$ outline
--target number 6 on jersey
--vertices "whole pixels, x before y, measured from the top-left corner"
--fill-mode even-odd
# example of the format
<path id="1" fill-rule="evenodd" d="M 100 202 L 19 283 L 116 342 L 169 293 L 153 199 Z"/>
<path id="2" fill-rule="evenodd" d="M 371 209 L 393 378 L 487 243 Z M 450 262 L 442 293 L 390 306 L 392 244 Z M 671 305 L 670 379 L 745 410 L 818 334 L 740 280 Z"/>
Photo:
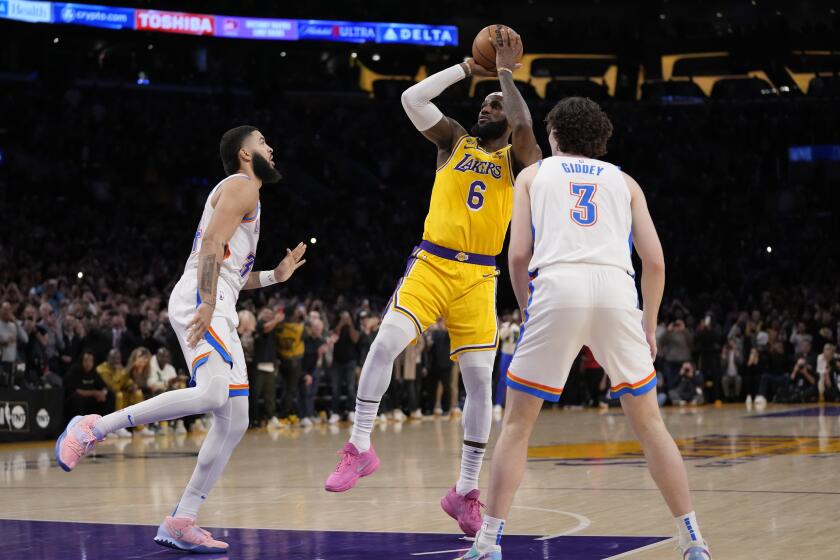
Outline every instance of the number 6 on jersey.
<path id="1" fill-rule="evenodd" d="M 597 222 L 598 216 L 598 209 L 597 205 L 593 200 L 594 196 L 597 191 L 597 184 L 575 183 L 570 183 L 570 194 L 578 197 L 576 204 L 570 211 L 570 216 L 573 222 L 584 227 L 588 227 L 593 225 Z"/>
<path id="2" fill-rule="evenodd" d="M 470 209 L 476 211 L 481 209 L 484 203 L 484 193 L 487 187 L 483 181 L 477 180 L 470 185 L 470 189 L 468 195 L 467 204 Z"/>

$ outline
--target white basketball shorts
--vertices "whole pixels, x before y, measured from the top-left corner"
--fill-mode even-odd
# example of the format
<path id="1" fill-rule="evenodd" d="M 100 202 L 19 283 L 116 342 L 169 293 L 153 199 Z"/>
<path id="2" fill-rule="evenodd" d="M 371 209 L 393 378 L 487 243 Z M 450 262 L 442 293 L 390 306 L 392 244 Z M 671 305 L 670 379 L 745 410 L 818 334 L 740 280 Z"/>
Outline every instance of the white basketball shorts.
<path id="1" fill-rule="evenodd" d="M 236 329 L 238 325 L 238 316 L 236 312 L 236 302 L 238 294 L 221 279 L 218 281 L 216 305 L 210 327 L 204 337 L 192 348 L 187 343 L 187 326 L 193 318 L 200 302 L 195 271 L 188 271 L 175 286 L 169 300 L 168 312 L 170 322 L 177 336 L 190 371 L 190 386 L 194 386 L 201 367 L 208 359 L 211 353 L 216 351 L 230 367 L 230 396 L 247 396 L 249 391 L 247 372 L 243 350 Z"/>
<path id="2" fill-rule="evenodd" d="M 539 270 L 529 283 L 530 296 L 519 342 L 507 374 L 507 386 L 555 402 L 559 400 L 573 363 L 583 345 L 588 346 L 609 377 L 611 384 L 610 396 L 614 399 L 626 394 L 640 396 L 656 387 L 656 374 L 642 327 L 642 311 L 637 308 L 638 298 L 633 277 L 617 267 L 580 264 L 562 264 Z"/>

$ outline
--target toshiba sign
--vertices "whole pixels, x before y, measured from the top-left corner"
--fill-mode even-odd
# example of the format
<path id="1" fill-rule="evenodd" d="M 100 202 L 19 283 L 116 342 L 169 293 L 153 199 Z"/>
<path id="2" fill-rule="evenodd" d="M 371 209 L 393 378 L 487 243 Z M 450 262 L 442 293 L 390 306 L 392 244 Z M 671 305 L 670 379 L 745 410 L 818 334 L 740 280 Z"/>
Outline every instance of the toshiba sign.
<path id="1" fill-rule="evenodd" d="M 140 30 L 199 35 L 213 35 L 215 31 L 215 18 L 211 15 L 196 14 L 147 10 L 136 10 L 135 17 L 135 29 Z"/>

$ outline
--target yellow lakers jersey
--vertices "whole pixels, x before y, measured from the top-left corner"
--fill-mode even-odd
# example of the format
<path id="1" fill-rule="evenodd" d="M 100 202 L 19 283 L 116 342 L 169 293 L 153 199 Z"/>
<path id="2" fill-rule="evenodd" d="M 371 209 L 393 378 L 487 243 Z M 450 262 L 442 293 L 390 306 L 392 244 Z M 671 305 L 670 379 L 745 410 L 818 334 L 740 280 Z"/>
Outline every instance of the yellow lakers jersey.
<path id="1" fill-rule="evenodd" d="M 510 144 L 493 154 L 479 147 L 477 137 L 463 136 L 458 142 L 449 159 L 437 171 L 431 197 L 430 206 L 424 225 L 423 240 L 454 250 L 487 255 L 496 255 L 501 252 L 512 212 L 513 200 L 513 177 Z"/>

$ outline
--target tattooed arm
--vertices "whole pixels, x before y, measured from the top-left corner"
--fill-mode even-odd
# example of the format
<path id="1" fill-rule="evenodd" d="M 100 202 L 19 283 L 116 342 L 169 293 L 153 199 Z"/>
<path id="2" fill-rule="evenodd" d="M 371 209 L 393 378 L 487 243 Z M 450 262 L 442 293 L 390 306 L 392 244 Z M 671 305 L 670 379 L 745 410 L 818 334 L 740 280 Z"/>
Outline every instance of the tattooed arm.
<path id="1" fill-rule="evenodd" d="M 197 280 L 198 292 L 201 302 L 194 317 L 188 326 L 188 342 L 192 347 L 202 338 L 210 325 L 216 303 L 218 278 L 221 264 L 225 257 L 225 248 L 244 216 L 253 210 L 257 205 L 259 197 L 259 189 L 255 183 L 246 178 L 232 178 L 222 187 L 215 203 L 213 215 L 203 236 L 198 258 Z"/>

